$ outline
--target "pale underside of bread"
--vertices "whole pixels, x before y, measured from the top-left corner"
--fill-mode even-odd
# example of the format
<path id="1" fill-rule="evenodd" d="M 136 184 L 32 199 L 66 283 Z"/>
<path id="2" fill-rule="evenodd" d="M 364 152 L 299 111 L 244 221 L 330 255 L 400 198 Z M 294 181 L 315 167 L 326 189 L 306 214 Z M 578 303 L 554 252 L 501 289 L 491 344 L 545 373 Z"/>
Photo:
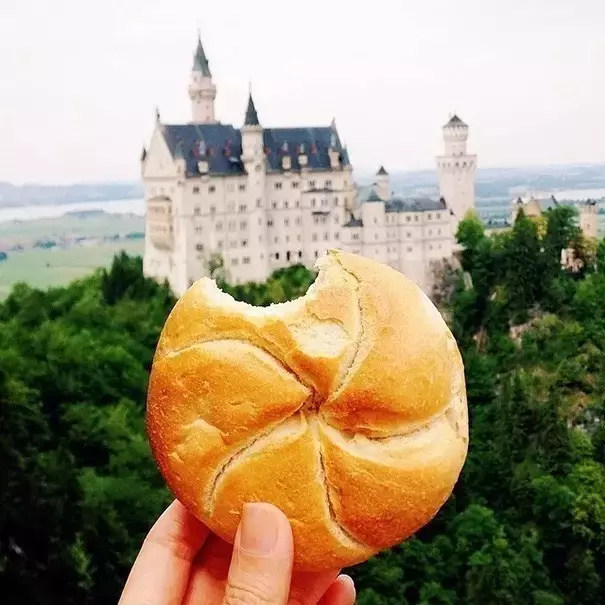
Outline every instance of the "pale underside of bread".
<path id="1" fill-rule="evenodd" d="M 434 515 L 452 490 L 466 455 L 468 433 L 463 368 L 458 349 L 444 321 L 425 296 L 401 274 L 354 256 L 336 252 L 321 261 L 319 277 L 304 298 L 262 309 L 234 301 L 207 279 L 196 283 L 179 301 L 166 324 L 156 353 L 148 397 L 148 429 L 153 452 L 170 487 L 181 501 L 223 538 L 232 541 L 246 501 L 271 501 L 289 516 L 295 539 L 295 566 L 302 570 L 325 569 L 353 564 L 409 536 Z"/>

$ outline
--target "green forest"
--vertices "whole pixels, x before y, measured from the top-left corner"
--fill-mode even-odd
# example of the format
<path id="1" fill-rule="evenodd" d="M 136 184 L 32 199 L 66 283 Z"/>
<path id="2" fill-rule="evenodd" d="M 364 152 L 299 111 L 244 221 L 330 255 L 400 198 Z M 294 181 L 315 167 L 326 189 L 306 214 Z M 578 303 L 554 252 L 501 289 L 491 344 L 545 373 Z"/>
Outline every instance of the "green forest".
<path id="1" fill-rule="evenodd" d="M 584 242 L 572 209 L 558 206 L 537 223 L 520 213 L 512 230 L 488 236 L 477 218 L 469 217 L 460 224 L 457 236 L 463 248 L 459 268 L 446 267 L 434 296 L 458 340 L 465 362 L 470 418 L 470 447 L 467 462 L 453 494 L 436 518 L 410 540 L 349 571 L 356 581 L 359 605 L 484 603 L 541 605 L 605 603 L 605 243 Z M 151 458 L 144 430 L 146 385 L 155 345 L 174 300 L 168 289 L 143 277 L 141 259 L 121 254 L 110 267 L 63 287 L 41 291 L 19 283 L 0 305 L 0 593 L 3 603 L 62 604 L 115 604 L 144 535 L 171 498 Z M 302 266 L 276 271 L 265 284 L 220 285 L 237 298 L 260 306 L 301 296 L 315 278 Z M 573 250 L 572 262 L 561 264 L 561 250 Z"/>

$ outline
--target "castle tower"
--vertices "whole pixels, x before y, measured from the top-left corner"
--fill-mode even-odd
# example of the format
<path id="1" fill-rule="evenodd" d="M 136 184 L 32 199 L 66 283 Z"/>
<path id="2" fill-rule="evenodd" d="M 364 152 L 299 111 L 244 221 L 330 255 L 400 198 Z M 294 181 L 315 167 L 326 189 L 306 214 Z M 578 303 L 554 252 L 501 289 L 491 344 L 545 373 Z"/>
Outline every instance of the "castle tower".
<path id="1" fill-rule="evenodd" d="M 592 200 L 587 200 L 579 205 L 579 217 L 580 227 L 583 233 L 584 237 L 597 239 L 597 220 L 598 210 L 596 202 Z"/>
<path id="2" fill-rule="evenodd" d="M 215 123 L 214 105 L 214 101 L 216 97 L 216 88 L 212 81 L 212 75 L 209 67 L 209 63 L 205 55 L 201 40 L 198 34 L 198 42 L 193 63 L 190 82 L 188 90 L 192 105 L 192 122 L 200 124 L 209 123 Z"/>
<path id="3" fill-rule="evenodd" d="M 376 175 L 376 189 L 377 193 L 381 200 L 386 201 L 390 198 L 390 179 L 388 173 L 382 165 L 380 167 Z"/>
<path id="4" fill-rule="evenodd" d="M 444 154 L 437 157 L 437 166 L 440 194 L 453 214 L 455 220 L 454 231 L 459 221 L 463 219 L 467 212 L 475 208 L 475 183 L 476 155 L 467 154 L 466 145 L 468 137 L 468 126 L 457 115 L 453 115 L 449 122 L 443 126 Z"/>

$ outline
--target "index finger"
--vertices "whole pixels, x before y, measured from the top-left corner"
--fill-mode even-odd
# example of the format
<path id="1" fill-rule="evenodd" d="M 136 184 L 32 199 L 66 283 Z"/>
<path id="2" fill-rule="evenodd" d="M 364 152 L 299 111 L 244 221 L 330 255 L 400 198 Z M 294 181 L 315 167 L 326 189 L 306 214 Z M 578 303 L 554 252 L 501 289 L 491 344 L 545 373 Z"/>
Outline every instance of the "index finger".
<path id="1" fill-rule="evenodd" d="M 148 534 L 136 559 L 120 599 L 119 605 L 165 605 L 180 604 L 186 589 L 193 559 L 202 546 L 209 534 L 209 530 L 177 501 L 175 500 L 158 519 Z"/>

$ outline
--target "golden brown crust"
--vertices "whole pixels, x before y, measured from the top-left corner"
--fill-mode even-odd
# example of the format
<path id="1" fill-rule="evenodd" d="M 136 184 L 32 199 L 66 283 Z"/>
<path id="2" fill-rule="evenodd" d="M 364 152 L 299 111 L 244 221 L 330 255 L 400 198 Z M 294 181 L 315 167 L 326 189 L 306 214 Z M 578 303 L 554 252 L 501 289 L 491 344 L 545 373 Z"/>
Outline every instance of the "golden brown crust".
<path id="1" fill-rule="evenodd" d="M 450 493 L 466 455 L 468 429 L 463 368 L 458 348 L 443 319 L 422 292 L 401 274 L 372 260 L 334 251 L 320 263 L 320 274 L 305 298 L 261 310 L 232 300 L 207 279 L 195 283 L 175 306 L 164 327 L 156 353 L 149 385 L 147 423 L 153 453 L 172 491 L 195 514 L 224 539 L 232 542 L 245 501 L 269 501 L 281 508 L 292 522 L 295 544 L 295 567 L 303 571 L 348 566 L 409 536 L 432 517 Z"/>

